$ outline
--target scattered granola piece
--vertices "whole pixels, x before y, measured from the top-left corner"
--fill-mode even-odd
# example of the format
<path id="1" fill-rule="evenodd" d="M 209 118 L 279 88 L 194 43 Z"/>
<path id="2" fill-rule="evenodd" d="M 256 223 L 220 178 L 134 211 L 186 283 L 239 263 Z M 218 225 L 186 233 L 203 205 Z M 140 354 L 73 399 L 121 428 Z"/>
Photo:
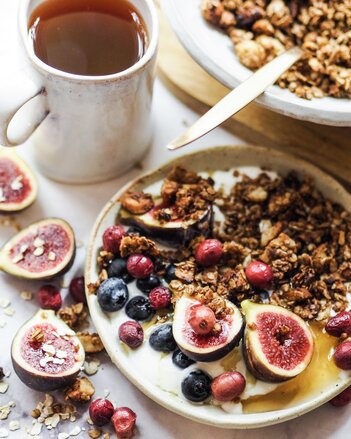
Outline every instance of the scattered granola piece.
<path id="1" fill-rule="evenodd" d="M 78 332 L 77 335 L 83 346 L 86 353 L 98 353 L 105 349 L 100 338 L 98 334 L 96 333 L 82 332 Z"/>
<path id="2" fill-rule="evenodd" d="M 127 191 L 120 197 L 120 202 L 124 209 L 133 214 L 140 215 L 144 214 L 150 210 L 154 207 L 154 203 L 152 195 L 143 192 L 133 191 Z"/>
<path id="3" fill-rule="evenodd" d="M 83 303 L 76 303 L 69 307 L 64 307 L 59 310 L 58 315 L 68 326 L 74 329 L 79 328 L 85 324 L 86 324 L 88 315 Z"/>
<path id="4" fill-rule="evenodd" d="M 11 422 L 10 420 L 9 426 L 9 430 L 11 431 L 15 431 L 20 429 L 20 422 L 17 420 L 12 420 Z"/>
<path id="5" fill-rule="evenodd" d="M 11 307 L 7 307 L 6 309 L 5 307 L 4 314 L 11 317 L 15 314 L 15 310 Z"/>
<path id="6" fill-rule="evenodd" d="M 90 438 L 93 439 L 97 439 L 102 436 L 102 431 L 98 429 L 94 428 L 95 429 L 90 429 L 88 432 Z"/>
<path id="7" fill-rule="evenodd" d="M 65 391 L 65 400 L 70 400 L 75 401 L 80 403 L 84 403 L 90 401 L 95 392 L 95 388 L 88 378 L 85 377 L 81 378 L 77 378 L 72 385 L 68 387 Z"/>
<path id="8" fill-rule="evenodd" d="M 122 258 L 125 258 L 131 255 L 136 254 L 140 254 L 154 256 L 158 256 L 159 252 L 155 244 L 155 242 L 145 237 L 136 235 L 129 235 L 122 238 L 120 246 L 120 253 Z"/>
<path id="9" fill-rule="evenodd" d="M 2 394 L 6 393 L 9 387 L 9 384 L 5 382 L 1 381 L 0 382 L 0 393 Z"/>
<path id="10" fill-rule="evenodd" d="M 97 358 L 93 358 L 91 359 L 86 359 L 83 366 L 83 370 L 86 375 L 91 376 L 97 373 L 98 370 L 100 366 L 100 362 Z"/>
<path id="11" fill-rule="evenodd" d="M 32 300 L 33 296 L 33 293 L 29 291 L 22 291 L 20 294 L 20 296 L 23 300 L 28 301 Z"/>
<path id="12" fill-rule="evenodd" d="M 7 438 L 9 435 L 9 433 L 7 429 L 5 428 L 0 428 L 0 438 Z"/>
<path id="13" fill-rule="evenodd" d="M 69 436 L 76 436 L 80 434 L 82 430 L 81 429 L 79 426 L 75 426 L 77 427 L 74 427 L 74 429 L 70 431 Z"/>
<path id="14" fill-rule="evenodd" d="M 35 422 L 32 427 L 30 431 L 30 434 L 31 436 L 40 435 L 43 425 L 42 423 L 36 422 Z"/>

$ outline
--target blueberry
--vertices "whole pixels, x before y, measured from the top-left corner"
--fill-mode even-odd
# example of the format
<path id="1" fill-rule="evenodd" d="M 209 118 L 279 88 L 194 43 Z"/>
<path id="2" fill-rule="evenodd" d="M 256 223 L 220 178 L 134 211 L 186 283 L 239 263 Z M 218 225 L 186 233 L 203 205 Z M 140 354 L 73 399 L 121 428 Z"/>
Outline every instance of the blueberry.
<path id="1" fill-rule="evenodd" d="M 192 360 L 188 357 L 180 350 L 177 350 L 173 352 L 172 359 L 173 363 L 178 367 L 182 369 L 184 369 L 195 363 L 196 362 Z"/>
<path id="2" fill-rule="evenodd" d="M 268 291 L 263 290 L 259 292 L 260 297 L 261 301 L 261 302 L 265 303 L 269 303 L 270 296 Z"/>
<path id="3" fill-rule="evenodd" d="M 112 260 L 109 265 L 107 269 L 108 276 L 111 277 L 116 277 L 121 278 L 123 274 L 127 272 L 126 264 L 126 260 L 119 258 L 115 258 L 117 259 Z"/>
<path id="4" fill-rule="evenodd" d="M 145 321 L 150 320 L 153 315 L 155 311 L 151 308 L 149 299 L 142 296 L 136 296 L 129 300 L 126 306 L 125 310 L 128 317 L 134 320 L 141 321 Z"/>
<path id="5" fill-rule="evenodd" d="M 126 234 L 128 235 L 132 234 L 136 234 L 140 235 L 142 234 L 140 228 L 139 228 L 135 226 L 131 226 L 127 229 Z"/>
<path id="6" fill-rule="evenodd" d="M 100 306 L 104 311 L 111 312 L 118 311 L 124 306 L 128 299 L 129 295 L 128 288 L 123 280 L 119 278 L 110 278 L 102 282 L 97 292 L 97 298 Z"/>
<path id="7" fill-rule="evenodd" d="M 165 279 L 169 284 L 171 281 L 176 279 L 175 270 L 176 272 L 176 267 L 173 265 L 171 264 L 166 268 Z"/>
<path id="8" fill-rule="evenodd" d="M 159 278 L 153 274 L 152 274 L 148 276 L 149 277 L 138 279 L 136 283 L 136 284 L 139 290 L 146 294 L 149 294 L 151 290 L 159 286 L 161 282 Z"/>
<path id="9" fill-rule="evenodd" d="M 122 274 L 121 278 L 123 279 L 126 284 L 127 284 L 131 283 L 134 279 L 133 276 L 132 276 L 127 272 L 123 274 Z"/>
<path id="10" fill-rule="evenodd" d="M 205 400 L 210 396 L 211 392 L 211 386 L 212 378 L 206 373 L 201 370 L 197 369 L 189 373 L 189 374 L 183 381 L 181 385 L 182 392 L 185 397 L 189 400 L 193 402 L 201 402 Z"/>
<path id="11" fill-rule="evenodd" d="M 164 352 L 171 352 L 176 349 L 177 345 L 173 336 L 172 328 L 172 324 L 163 324 L 155 329 L 151 334 L 149 340 L 151 347 L 157 351 Z"/>

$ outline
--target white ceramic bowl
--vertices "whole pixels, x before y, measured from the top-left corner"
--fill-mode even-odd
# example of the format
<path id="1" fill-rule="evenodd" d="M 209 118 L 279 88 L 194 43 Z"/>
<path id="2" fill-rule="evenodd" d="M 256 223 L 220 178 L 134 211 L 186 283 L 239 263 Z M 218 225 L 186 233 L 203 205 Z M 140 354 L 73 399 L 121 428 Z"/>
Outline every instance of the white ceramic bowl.
<path id="1" fill-rule="evenodd" d="M 230 89 L 234 88 L 250 76 L 252 72 L 240 63 L 234 53 L 233 44 L 227 35 L 205 21 L 201 14 L 201 0 L 161 0 L 161 6 L 179 39 L 185 48 L 198 64 L 204 68 L 208 73 Z M 291 117 L 327 125 L 340 126 L 351 126 L 351 100 L 328 97 L 310 100 L 299 98 L 294 94 L 287 90 L 274 85 L 268 88 L 266 92 L 255 101 L 269 109 Z"/>
<path id="2" fill-rule="evenodd" d="M 98 277 L 96 259 L 102 243 L 102 234 L 107 227 L 115 223 L 116 215 L 120 206 L 118 201 L 119 195 L 132 185 L 136 190 L 141 189 L 165 177 L 174 163 L 180 164 L 195 171 L 216 170 L 224 170 L 238 166 L 262 166 L 284 174 L 294 169 L 300 174 L 308 174 L 313 177 L 318 188 L 328 197 L 351 209 L 351 197 L 343 187 L 332 178 L 314 166 L 294 157 L 264 148 L 248 146 L 213 148 L 180 157 L 126 185 L 105 205 L 94 226 L 88 248 L 85 277 L 87 284 L 96 281 Z M 138 370 L 129 360 L 127 352 L 117 340 L 117 334 L 118 330 L 111 322 L 108 315 L 101 310 L 95 296 L 87 293 L 87 298 L 91 316 L 97 330 L 112 361 L 131 382 L 149 397 L 164 407 L 183 416 L 199 422 L 224 428 L 252 428 L 276 424 L 297 417 L 314 409 L 325 403 L 345 388 L 351 384 L 351 378 L 346 376 L 342 377 L 330 387 L 322 389 L 317 396 L 295 406 L 281 410 L 252 414 L 230 414 L 217 407 L 206 405 L 193 405 L 163 390 L 146 379 L 142 372 L 144 365 Z"/>

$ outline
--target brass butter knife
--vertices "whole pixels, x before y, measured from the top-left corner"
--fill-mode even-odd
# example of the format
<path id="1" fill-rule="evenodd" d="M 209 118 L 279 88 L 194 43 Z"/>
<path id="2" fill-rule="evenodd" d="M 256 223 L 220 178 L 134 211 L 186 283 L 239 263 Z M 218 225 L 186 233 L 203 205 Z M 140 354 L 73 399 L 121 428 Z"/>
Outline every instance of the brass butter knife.
<path id="1" fill-rule="evenodd" d="M 221 124 L 239 111 L 261 94 L 271 85 L 302 56 L 303 51 L 297 47 L 293 47 L 277 57 L 257 71 L 241 84 L 229 93 L 199 119 L 181 135 L 168 144 L 168 149 L 175 150 L 192 142 L 203 136 Z"/>

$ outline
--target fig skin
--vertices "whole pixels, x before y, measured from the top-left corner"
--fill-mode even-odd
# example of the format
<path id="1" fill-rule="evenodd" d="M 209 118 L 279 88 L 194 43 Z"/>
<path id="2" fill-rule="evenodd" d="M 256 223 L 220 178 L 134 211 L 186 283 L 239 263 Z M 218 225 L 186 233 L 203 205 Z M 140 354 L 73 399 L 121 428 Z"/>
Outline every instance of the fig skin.
<path id="1" fill-rule="evenodd" d="M 47 218 L 31 224 L 27 226 L 7 241 L 0 250 L 0 270 L 18 278 L 33 280 L 51 280 L 64 274 L 69 271 L 73 264 L 75 259 L 76 251 L 75 237 L 74 232 L 70 225 L 65 220 L 58 218 Z M 66 231 L 70 239 L 70 250 L 66 256 L 64 263 L 60 262 L 60 268 L 52 269 L 40 272 L 31 272 L 18 266 L 18 265 L 12 262 L 8 255 L 8 253 L 15 244 L 33 229 L 47 224 L 58 224 Z"/>
<path id="2" fill-rule="evenodd" d="M 35 201 L 37 197 L 38 191 L 38 182 L 36 177 L 25 161 L 12 151 L 8 151 L 2 147 L 0 154 L 0 163 L 2 159 L 9 160 L 15 164 L 20 170 L 22 174 L 28 180 L 30 187 L 29 193 L 22 201 L 18 202 L 0 202 L 0 212 L 19 212 L 24 210 L 31 206 Z"/>
<path id="3" fill-rule="evenodd" d="M 80 372 L 80 369 L 83 365 L 85 357 L 84 349 L 76 334 L 65 323 L 55 316 L 54 310 L 44 310 L 40 309 L 37 313 L 20 328 L 14 338 L 11 347 L 11 357 L 14 370 L 17 375 L 23 383 L 32 389 L 42 392 L 49 392 L 72 384 Z M 47 323 L 52 324 L 55 328 L 60 327 L 65 329 L 65 332 L 75 339 L 78 349 L 77 355 L 79 357 L 74 367 L 70 373 L 65 372 L 65 375 L 55 374 L 49 374 L 41 373 L 35 369 L 28 366 L 23 359 L 18 360 L 20 345 L 25 332 L 33 325 L 43 323 Z"/>
<path id="4" fill-rule="evenodd" d="M 293 378 L 303 371 L 308 365 L 312 358 L 314 347 L 314 342 L 313 337 L 308 327 L 302 319 L 286 309 L 273 305 L 255 304 L 246 299 L 241 304 L 245 314 L 246 321 L 246 325 L 242 349 L 243 355 L 247 368 L 255 378 L 267 382 L 278 383 L 286 381 Z M 256 317 L 261 312 L 265 311 L 275 313 L 281 313 L 293 319 L 302 327 L 309 341 L 310 345 L 304 361 L 302 361 L 295 367 L 295 371 L 287 371 L 274 365 L 270 365 L 267 359 L 263 360 L 260 351 L 260 344 L 257 339 L 253 336 L 256 330 Z"/>
<path id="5" fill-rule="evenodd" d="M 213 210 L 211 205 L 199 220 L 190 224 L 185 224 L 181 227 L 166 227 L 159 224 L 148 224 L 144 222 L 142 216 L 132 215 L 123 209 L 120 210 L 118 218 L 121 224 L 137 227 L 140 231 L 140 232 L 162 244 L 169 245 L 173 245 L 178 244 L 185 245 L 198 236 L 202 234 L 205 238 L 209 238 L 212 232 L 213 226 Z"/>

